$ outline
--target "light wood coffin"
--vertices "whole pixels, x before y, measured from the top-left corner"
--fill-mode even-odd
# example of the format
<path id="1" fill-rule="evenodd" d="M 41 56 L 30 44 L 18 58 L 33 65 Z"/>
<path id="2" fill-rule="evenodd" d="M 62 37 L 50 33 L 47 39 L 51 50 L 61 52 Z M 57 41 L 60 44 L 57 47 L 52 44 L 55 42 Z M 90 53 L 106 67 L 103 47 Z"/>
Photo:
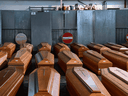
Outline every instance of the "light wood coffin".
<path id="1" fill-rule="evenodd" d="M 24 43 L 21 47 L 20 45 L 20 49 L 23 48 L 27 48 L 28 51 L 32 53 L 33 47 L 33 45 L 29 43 Z"/>
<path id="2" fill-rule="evenodd" d="M 85 69 L 81 67 L 75 67 L 71 69 L 68 69 L 66 73 L 67 88 L 70 94 L 70 96 L 111 96 L 101 82 L 98 78 L 94 73 L 90 72 Z"/>
<path id="3" fill-rule="evenodd" d="M 71 45 L 70 43 L 71 50 L 79 56 L 77 57 L 83 57 L 83 52 L 89 50 L 87 47 L 82 44 L 72 43 Z"/>
<path id="4" fill-rule="evenodd" d="M 128 56 L 120 52 L 111 50 L 110 50 L 103 52 L 103 54 L 102 55 L 108 59 L 108 60 L 112 62 L 114 67 L 118 67 L 126 71 L 128 71 Z"/>
<path id="5" fill-rule="evenodd" d="M 29 83 L 28 92 L 28 96 L 59 96 L 60 86 L 60 75 L 55 69 L 48 67 L 42 67 L 35 69 L 29 76 Z"/>
<path id="6" fill-rule="evenodd" d="M 83 55 L 83 64 L 98 75 L 101 75 L 101 69 L 104 68 L 112 67 L 113 63 L 112 65 L 112 62 L 111 62 L 104 57 L 102 55 L 95 51 L 91 50 L 88 50 L 84 52 Z"/>
<path id="7" fill-rule="evenodd" d="M 5 66 L 7 65 L 7 53 L 3 51 L 0 51 L 0 70 Z"/>
<path id="8" fill-rule="evenodd" d="M 19 69 L 17 69 L 14 67 L 9 67 L 1 71 L 0 72 L 0 96 L 15 96 L 19 88 L 23 81 L 24 76 Z"/>
<path id="9" fill-rule="evenodd" d="M 47 51 L 51 52 L 51 45 L 50 44 L 46 42 L 43 42 L 38 45 L 38 50 L 41 51 Z"/>
<path id="10" fill-rule="evenodd" d="M 128 48 L 125 47 L 121 45 L 109 42 L 110 43 L 108 43 L 104 45 L 112 49 L 113 50 L 118 51 L 124 53 L 126 51 L 128 51 Z"/>
<path id="11" fill-rule="evenodd" d="M 4 43 L 4 44 L 1 48 L 0 46 L 0 50 L 7 52 L 8 54 L 7 58 L 11 58 L 14 51 L 15 51 L 16 45 L 16 44 L 9 42 L 8 42 Z"/>
<path id="12" fill-rule="evenodd" d="M 125 71 L 119 68 L 115 67 L 108 67 L 110 68 L 106 68 L 101 70 L 102 74 L 102 82 L 111 95 L 112 96 L 128 96 L 128 72 Z"/>
<path id="13" fill-rule="evenodd" d="M 98 53 L 103 54 L 101 53 L 108 50 L 112 50 L 111 49 L 107 47 L 100 44 L 92 43 L 88 44 L 87 47 L 91 50 L 97 51 Z"/>
<path id="14" fill-rule="evenodd" d="M 22 70 L 24 75 L 28 67 L 32 57 L 32 54 L 25 48 L 23 48 L 18 51 L 17 52 L 10 60 L 8 64 L 8 66 L 13 66 Z"/>
<path id="15" fill-rule="evenodd" d="M 64 72 L 65 74 L 66 72 L 66 70 L 70 68 L 77 67 L 82 67 L 83 63 L 81 61 L 78 57 L 77 55 L 70 51 L 63 51 L 59 53 L 58 56 L 58 64 Z"/>
<path id="16" fill-rule="evenodd" d="M 54 68 L 54 55 L 51 53 L 47 51 L 42 51 L 38 52 L 35 56 L 35 58 L 37 67 L 41 67 L 48 66 Z"/>
<path id="17" fill-rule="evenodd" d="M 54 45 L 54 51 L 56 55 L 57 56 L 59 52 L 64 51 L 65 50 L 70 51 L 70 48 L 66 45 L 62 43 L 56 43 L 58 44 Z"/>

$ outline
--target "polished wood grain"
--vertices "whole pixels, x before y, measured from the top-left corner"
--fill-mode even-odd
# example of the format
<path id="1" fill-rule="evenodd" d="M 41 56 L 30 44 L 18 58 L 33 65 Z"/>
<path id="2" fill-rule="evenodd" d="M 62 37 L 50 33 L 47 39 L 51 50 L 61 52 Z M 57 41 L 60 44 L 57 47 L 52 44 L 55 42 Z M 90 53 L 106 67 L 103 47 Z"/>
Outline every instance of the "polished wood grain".
<path id="1" fill-rule="evenodd" d="M 82 44 L 75 43 L 71 43 L 73 44 L 70 44 L 71 50 L 79 56 L 77 57 L 83 57 L 83 52 L 89 50 L 87 47 Z"/>
<path id="2" fill-rule="evenodd" d="M 102 82 L 109 92 L 110 92 L 111 96 L 128 96 L 128 81 L 127 83 L 128 77 L 128 72 L 125 71 L 119 68 L 115 67 L 108 67 L 110 68 L 106 68 L 101 70 L 102 72 Z"/>
<path id="3" fill-rule="evenodd" d="M 29 85 L 28 92 L 28 96 L 59 96 L 60 86 L 60 75 L 55 69 L 48 67 L 42 67 L 35 69 L 29 76 Z"/>
<path id="4" fill-rule="evenodd" d="M 110 95 L 106 89 L 98 78 L 95 74 L 81 67 L 75 67 L 71 69 L 68 69 L 66 73 L 67 88 L 71 96 L 110 96 Z"/>
<path id="5" fill-rule="evenodd" d="M 37 67 L 41 67 L 48 66 L 54 68 L 54 55 L 48 51 L 42 51 L 38 52 L 35 56 L 35 58 Z"/>
<path id="6" fill-rule="evenodd" d="M 5 42 L 3 46 L 1 47 L 0 48 L 1 51 L 4 51 L 8 53 L 8 54 L 7 58 L 11 58 L 13 54 L 14 50 L 15 52 L 16 44 L 9 42 Z"/>
<path id="7" fill-rule="evenodd" d="M 32 53 L 33 47 L 33 45 L 29 43 L 25 43 L 19 47 L 21 48 L 19 49 L 23 48 L 27 48 L 27 50 L 31 53 Z"/>
<path id="8" fill-rule="evenodd" d="M 7 65 L 7 52 L 1 51 L 0 52 L 0 70 L 5 66 Z"/>
<path id="9" fill-rule="evenodd" d="M 49 43 L 45 42 L 41 42 L 38 46 L 38 51 L 47 51 L 51 52 L 51 45 Z"/>
<path id="10" fill-rule="evenodd" d="M 92 43 L 88 44 L 87 47 L 91 50 L 97 51 L 98 53 L 102 54 L 104 51 L 111 50 L 111 49 L 107 47 L 100 44 Z"/>
<path id="11" fill-rule="evenodd" d="M 58 56 L 58 64 L 65 73 L 66 73 L 66 70 L 70 68 L 72 68 L 78 66 L 76 67 L 81 67 L 83 64 L 80 59 L 79 59 L 77 55 L 70 51 L 63 51 L 59 53 Z"/>
<path id="12" fill-rule="evenodd" d="M 102 55 L 95 51 L 91 50 L 88 50 L 84 52 L 83 55 L 83 64 L 87 67 L 92 71 L 98 75 L 101 75 L 101 69 L 104 68 L 112 67 L 113 66 L 112 62 L 111 62 L 104 57 Z"/>

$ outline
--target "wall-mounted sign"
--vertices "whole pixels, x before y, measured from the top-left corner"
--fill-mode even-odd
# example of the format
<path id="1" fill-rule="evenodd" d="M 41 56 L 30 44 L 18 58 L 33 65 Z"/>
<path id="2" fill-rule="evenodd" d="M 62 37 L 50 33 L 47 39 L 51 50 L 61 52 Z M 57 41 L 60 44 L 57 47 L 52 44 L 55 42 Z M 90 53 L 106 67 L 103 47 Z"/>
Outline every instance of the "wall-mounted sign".
<path id="1" fill-rule="evenodd" d="M 128 33 L 126 36 L 126 40 L 128 43 Z"/>
<path id="2" fill-rule="evenodd" d="M 67 44 L 70 44 L 73 40 L 73 35 L 71 33 L 67 32 L 68 33 L 64 33 L 62 37 L 63 42 Z"/>

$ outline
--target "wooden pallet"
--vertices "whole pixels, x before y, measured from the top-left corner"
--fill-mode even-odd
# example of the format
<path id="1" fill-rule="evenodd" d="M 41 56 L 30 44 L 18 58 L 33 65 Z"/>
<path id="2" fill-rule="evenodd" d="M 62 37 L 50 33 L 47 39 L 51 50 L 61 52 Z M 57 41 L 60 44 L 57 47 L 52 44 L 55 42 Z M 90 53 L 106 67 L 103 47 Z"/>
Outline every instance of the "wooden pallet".
<path id="1" fill-rule="evenodd" d="M 71 43 L 73 44 L 70 44 L 71 50 L 79 56 L 77 57 L 83 57 L 83 52 L 89 50 L 87 47 L 82 44 L 75 43 Z"/>
<path id="2" fill-rule="evenodd" d="M 111 96 L 101 82 L 98 78 L 94 73 L 90 72 L 85 69 L 81 67 L 75 67 L 71 69 L 68 69 L 66 73 L 67 88 L 70 94 L 70 96 Z"/>
<path id="3" fill-rule="evenodd" d="M 79 59 L 77 55 L 70 51 L 63 51 L 59 53 L 58 56 L 58 64 L 64 72 L 65 74 L 66 72 L 66 70 L 70 68 L 77 67 L 81 67 L 83 64 L 80 59 Z"/>
<path id="4" fill-rule="evenodd" d="M 47 51 L 51 52 L 51 45 L 46 42 L 43 42 L 38 45 L 38 50 L 41 51 Z"/>
<path id="5" fill-rule="evenodd" d="M 15 51 L 16 45 L 16 44 L 9 42 L 5 42 L 3 46 L 1 48 L 0 46 L 0 50 L 7 52 L 8 54 L 7 58 L 11 58 L 14 51 Z"/>
<path id="6" fill-rule="evenodd" d="M 29 76 L 29 81 L 28 92 L 28 96 L 59 96 L 60 86 L 60 75 L 55 69 L 48 67 L 42 67 L 35 69 Z"/>
<path id="7" fill-rule="evenodd" d="M 110 43 L 108 43 L 104 45 L 112 49 L 113 50 L 118 51 L 124 53 L 126 51 L 128 51 L 128 48 L 125 47 L 121 45 L 109 42 Z"/>
<path id="8" fill-rule="evenodd" d="M 115 67 L 108 67 L 110 68 L 101 69 L 102 75 L 102 82 L 108 91 L 110 92 L 111 96 L 128 96 L 128 72 L 125 71 L 119 68 Z"/>
<path id="9" fill-rule="evenodd" d="M 70 48 L 66 45 L 62 43 L 56 43 L 58 44 L 54 45 L 54 52 L 57 57 L 58 55 L 58 53 L 65 50 L 70 51 Z"/>
<path id="10" fill-rule="evenodd" d="M 103 56 L 107 58 L 108 60 L 112 62 L 114 67 L 118 67 L 126 71 L 128 71 L 128 56 L 120 52 L 111 50 L 109 50 L 104 52 L 103 51 Z"/>
<path id="11" fill-rule="evenodd" d="M 21 72 L 21 70 L 17 69 L 14 67 L 9 67 L 1 71 L 0 72 L 0 96 L 15 96 L 19 88 L 23 81 L 24 76 Z"/>
<path id="12" fill-rule="evenodd" d="M 111 62 L 104 57 L 102 55 L 95 51 L 91 50 L 88 50 L 84 52 L 83 55 L 83 64 L 98 75 L 101 75 L 101 69 L 105 68 L 112 67 L 113 63 L 112 65 L 112 62 Z"/>
<path id="13" fill-rule="evenodd" d="M 36 64 L 37 67 L 41 67 L 48 66 L 54 68 L 54 55 L 51 53 L 47 51 L 42 51 L 38 52 L 35 56 Z"/>
<path id="14" fill-rule="evenodd" d="M 31 53 L 32 53 L 33 47 L 33 45 L 29 43 L 25 43 L 19 47 L 21 48 L 19 49 L 23 48 L 27 48 L 27 50 Z"/>
<path id="15" fill-rule="evenodd" d="M 92 43 L 88 44 L 87 47 L 91 50 L 97 51 L 98 53 L 102 54 L 104 51 L 111 50 L 111 49 L 100 44 Z"/>
<path id="16" fill-rule="evenodd" d="M 25 48 L 20 49 L 19 52 L 18 50 L 16 54 L 14 54 L 14 57 L 13 55 L 8 64 L 8 66 L 13 66 L 22 70 L 22 71 L 24 75 L 30 63 L 32 56 L 32 54 Z"/>

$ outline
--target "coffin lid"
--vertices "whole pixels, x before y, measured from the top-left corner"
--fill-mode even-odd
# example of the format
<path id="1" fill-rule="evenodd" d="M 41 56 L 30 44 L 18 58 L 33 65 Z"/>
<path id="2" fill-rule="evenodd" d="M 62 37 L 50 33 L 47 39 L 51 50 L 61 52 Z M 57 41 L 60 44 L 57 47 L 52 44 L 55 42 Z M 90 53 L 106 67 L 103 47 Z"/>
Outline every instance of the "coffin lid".
<path id="1" fill-rule="evenodd" d="M 108 68 L 110 73 L 117 77 L 124 82 L 128 84 L 128 72 L 125 71 L 119 68 L 115 67 L 110 67 Z"/>
<path id="2" fill-rule="evenodd" d="M 6 47 L 10 48 L 14 46 L 14 44 L 10 42 L 5 42 L 3 46 L 4 47 Z"/>
<path id="3" fill-rule="evenodd" d="M 26 48 L 21 48 L 18 52 L 17 50 L 17 54 L 16 52 L 15 58 L 19 58 L 28 50 Z"/>
<path id="4" fill-rule="evenodd" d="M 73 72 L 76 76 L 88 89 L 89 90 L 93 93 L 101 93 L 101 92 L 92 78 L 89 72 L 88 71 L 81 67 L 74 67 L 72 71 L 73 71 Z"/>
<path id="5" fill-rule="evenodd" d="M 7 53 L 3 51 L 0 51 L 0 58 L 6 55 L 7 55 Z"/>
<path id="6" fill-rule="evenodd" d="M 77 60 L 75 59 L 77 58 L 75 58 L 73 53 L 70 51 L 62 51 L 62 53 L 71 59 Z"/>
<path id="7" fill-rule="evenodd" d="M 122 48 L 126 48 L 124 46 L 117 44 L 110 42 L 106 43 L 109 45 L 110 45 Z"/>
<path id="8" fill-rule="evenodd" d="M 91 55 L 101 60 L 106 60 L 106 58 L 102 56 L 102 55 L 95 51 L 91 50 L 87 50 L 86 52 Z"/>

